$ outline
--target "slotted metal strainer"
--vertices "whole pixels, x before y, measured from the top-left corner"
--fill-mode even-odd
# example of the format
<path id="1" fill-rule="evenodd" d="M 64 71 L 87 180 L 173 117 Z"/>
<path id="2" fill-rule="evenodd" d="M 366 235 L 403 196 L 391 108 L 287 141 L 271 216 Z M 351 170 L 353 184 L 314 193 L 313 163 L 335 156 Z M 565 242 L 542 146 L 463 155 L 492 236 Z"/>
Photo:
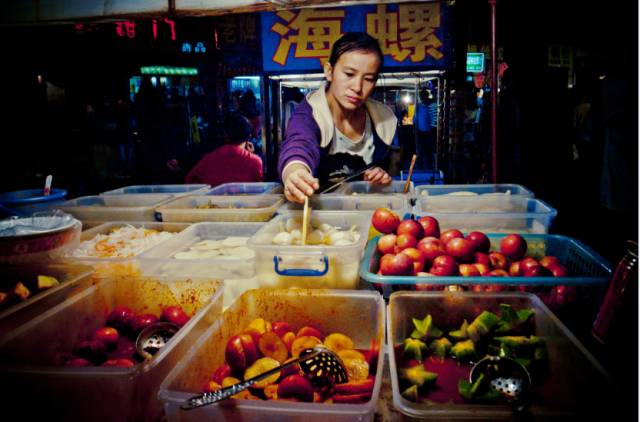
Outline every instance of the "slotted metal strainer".
<path id="1" fill-rule="evenodd" d="M 226 399 L 250 387 L 256 383 L 285 368 L 297 363 L 305 374 L 313 384 L 317 385 L 338 384 L 344 383 L 348 381 L 347 372 L 343 363 L 338 356 L 324 346 L 319 345 L 312 348 L 306 349 L 302 351 L 299 358 L 292 360 L 252 378 L 231 386 L 190 398 L 181 405 L 181 409 L 188 410 L 212 404 Z"/>
<path id="2" fill-rule="evenodd" d="M 512 406 L 516 411 L 522 411 L 528 404 L 530 398 L 531 382 L 530 374 L 524 366 L 515 360 L 507 357 L 491 356 L 487 356 L 476 363 L 472 368 L 468 379 L 472 383 L 476 381 L 480 374 L 484 374 L 489 383 L 490 387 L 501 394 Z"/>
<path id="3" fill-rule="evenodd" d="M 142 330 L 138 336 L 135 344 L 137 353 L 146 360 L 150 359 L 162 348 L 166 345 L 169 340 L 179 329 L 177 325 L 167 322 L 159 322 L 151 324 Z"/>

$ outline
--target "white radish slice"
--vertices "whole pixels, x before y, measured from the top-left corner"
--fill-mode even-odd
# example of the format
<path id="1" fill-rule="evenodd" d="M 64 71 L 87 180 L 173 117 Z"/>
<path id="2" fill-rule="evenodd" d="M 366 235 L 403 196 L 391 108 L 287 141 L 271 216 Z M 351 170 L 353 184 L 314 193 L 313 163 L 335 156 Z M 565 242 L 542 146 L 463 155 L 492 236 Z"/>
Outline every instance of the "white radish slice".
<path id="1" fill-rule="evenodd" d="M 225 239 L 222 240 L 222 245 L 225 247 L 237 247 L 246 245 L 249 238 L 247 237 L 230 236 Z"/>

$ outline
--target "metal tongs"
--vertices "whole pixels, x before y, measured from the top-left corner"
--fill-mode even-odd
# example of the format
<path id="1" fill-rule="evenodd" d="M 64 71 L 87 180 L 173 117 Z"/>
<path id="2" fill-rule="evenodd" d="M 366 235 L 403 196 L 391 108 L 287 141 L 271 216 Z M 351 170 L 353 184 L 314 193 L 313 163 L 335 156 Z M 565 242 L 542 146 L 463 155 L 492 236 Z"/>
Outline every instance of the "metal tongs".
<path id="1" fill-rule="evenodd" d="M 299 358 L 294 359 L 254 377 L 234 385 L 227 387 L 208 393 L 193 397 L 187 400 L 181 405 L 181 409 L 189 410 L 219 402 L 228 398 L 250 387 L 256 383 L 280 371 L 285 368 L 298 363 L 301 369 L 313 384 L 319 385 L 336 384 L 347 382 L 348 378 L 346 369 L 339 357 L 332 351 L 321 345 L 316 346 L 302 351 Z"/>

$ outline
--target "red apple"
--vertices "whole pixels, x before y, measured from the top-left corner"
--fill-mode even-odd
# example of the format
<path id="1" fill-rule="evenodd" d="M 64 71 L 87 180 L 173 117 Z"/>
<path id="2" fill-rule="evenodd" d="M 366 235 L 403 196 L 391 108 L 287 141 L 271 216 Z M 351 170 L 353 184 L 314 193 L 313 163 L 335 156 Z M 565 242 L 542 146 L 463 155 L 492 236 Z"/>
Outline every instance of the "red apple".
<path id="1" fill-rule="evenodd" d="M 464 237 L 463 233 L 459 230 L 455 229 L 450 229 L 441 233 L 440 238 L 441 242 L 446 245 L 451 239 L 456 238 L 464 238 Z"/>
<path id="2" fill-rule="evenodd" d="M 522 273 L 524 277 L 548 277 L 553 276 L 552 272 L 546 268 L 540 265 L 535 265 L 537 266 L 532 266 L 522 270 Z"/>
<path id="3" fill-rule="evenodd" d="M 406 234 L 401 234 L 397 236 L 396 245 L 396 249 L 397 253 L 407 248 L 415 248 L 418 244 L 416 237 L 405 233 Z"/>
<path id="4" fill-rule="evenodd" d="M 377 246 L 378 251 L 382 254 L 394 253 L 394 249 L 396 245 L 397 236 L 394 234 L 387 234 L 380 237 L 378 241 Z"/>
<path id="5" fill-rule="evenodd" d="M 387 234 L 395 232 L 397 228 L 400 223 L 400 218 L 394 212 L 387 208 L 379 208 L 374 211 L 371 222 L 375 229 L 379 231 L 380 233 Z"/>
<path id="6" fill-rule="evenodd" d="M 476 263 L 483 264 L 488 266 L 492 265 L 488 254 L 480 252 L 475 252 L 474 255 L 474 262 Z"/>
<path id="7" fill-rule="evenodd" d="M 437 276 L 457 276 L 459 273 L 458 265 L 454 258 L 448 255 L 440 255 L 434 259 L 430 272 L 431 273 Z"/>
<path id="8" fill-rule="evenodd" d="M 419 274 L 417 273 L 423 272 L 424 268 L 424 262 L 417 261 L 413 261 L 412 264 L 412 270 L 411 275 L 416 276 Z"/>
<path id="9" fill-rule="evenodd" d="M 489 276 L 494 277 L 508 277 L 509 275 L 506 270 L 500 269 L 495 269 L 491 271 L 490 270 Z"/>
<path id="10" fill-rule="evenodd" d="M 507 258 L 502 253 L 498 252 L 491 252 L 490 254 L 489 252 L 489 257 L 491 264 L 492 268 L 495 269 L 507 270 L 509 265 L 508 262 Z"/>
<path id="11" fill-rule="evenodd" d="M 103 342 L 107 347 L 107 348 L 111 349 L 115 347 L 118 341 L 119 336 L 118 332 L 115 328 L 109 327 L 102 327 L 93 332 L 93 339 L 99 341 Z"/>
<path id="12" fill-rule="evenodd" d="M 319 338 L 317 339 L 323 340 L 325 336 L 323 334 L 320 330 L 312 326 L 307 325 L 300 328 L 296 334 L 297 338 L 305 336 L 309 336 Z"/>
<path id="13" fill-rule="evenodd" d="M 172 323 L 180 327 L 184 326 L 189 320 L 189 318 L 184 311 L 180 306 L 167 306 L 163 311 L 161 315 L 161 321 L 164 321 Z"/>
<path id="14" fill-rule="evenodd" d="M 444 245 L 438 238 L 432 237 L 426 237 L 421 239 L 417 247 L 424 254 L 426 261 L 431 264 L 436 257 L 442 255 L 446 253 Z"/>
<path id="15" fill-rule="evenodd" d="M 407 234 L 412 236 L 416 239 L 419 239 L 423 237 L 423 230 L 421 224 L 415 220 L 411 219 L 407 219 L 402 221 L 401 221 L 396 230 L 397 235 Z"/>
<path id="16" fill-rule="evenodd" d="M 509 275 L 513 277 L 517 277 L 522 276 L 521 265 L 520 266 L 521 261 L 516 261 L 512 262 L 509 268 Z"/>
<path id="17" fill-rule="evenodd" d="M 76 348 L 74 348 L 73 352 L 76 356 L 90 361 L 95 365 L 99 365 L 106 360 L 107 356 L 107 348 L 103 342 L 95 340 L 86 340 L 79 343 Z"/>
<path id="18" fill-rule="evenodd" d="M 491 270 L 489 265 L 480 263 L 474 263 L 473 265 L 476 267 L 480 274 L 480 276 L 488 276 Z"/>
<path id="19" fill-rule="evenodd" d="M 509 234 L 503 238 L 500 242 L 500 251 L 507 257 L 515 260 L 519 260 L 523 258 L 527 251 L 527 242 L 521 235 L 517 234 Z"/>
<path id="20" fill-rule="evenodd" d="M 438 220 L 436 218 L 429 216 L 423 216 L 418 221 L 422 227 L 423 231 L 423 236 L 428 237 L 433 237 L 440 238 L 440 229 Z"/>
<path id="21" fill-rule="evenodd" d="M 283 379 L 278 385 L 278 389 L 277 391 L 278 397 L 287 398 L 294 398 L 304 402 L 313 402 L 314 391 L 310 381 L 306 377 L 299 375 L 290 375 Z"/>
<path id="22" fill-rule="evenodd" d="M 232 337 L 228 340 L 225 351 L 225 360 L 234 370 L 241 373 L 255 361 L 258 357 L 258 350 L 252 337 L 248 334 L 241 334 Z"/>
<path id="23" fill-rule="evenodd" d="M 529 269 L 535 266 L 539 266 L 540 265 L 538 261 L 531 257 L 524 257 L 520 262 L 520 269 L 521 273 L 523 273 Z"/>
<path id="24" fill-rule="evenodd" d="M 411 258 L 413 262 L 419 262 L 423 264 L 423 266 L 426 259 L 424 253 L 420 250 L 416 248 L 412 247 L 404 249 L 400 252 L 404 254 L 405 254 Z"/>
<path id="25" fill-rule="evenodd" d="M 448 254 L 454 258 L 459 262 L 469 262 L 473 260 L 473 255 L 474 251 L 472 242 L 466 239 L 462 238 L 452 238 L 446 245 L 446 250 Z"/>
<path id="26" fill-rule="evenodd" d="M 490 241 L 488 237 L 484 233 L 477 231 L 473 231 L 468 233 L 465 239 L 471 241 L 474 251 L 479 252 L 488 253 L 490 246 Z"/>
<path id="27" fill-rule="evenodd" d="M 219 384 L 222 384 L 223 379 L 227 377 L 231 377 L 232 375 L 232 369 L 228 364 L 224 364 L 219 367 L 213 372 L 212 379 Z"/>
<path id="28" fill-rule="evenodd" d="M 400 253 L 393 256 L 392 258 L 381 261 L 381 271 L 383 275 L 410 275 L 413 270 L 413 262 L 409 256 L 402 253 Z"/>
<path id="29" fill-rule="evenodd" d="M 568 269 L 563 265 L 559 263 L 557 264 L 552 264 L 547 266 L 546 268 L 552 273 L 554 277 L 566 277 L 570 274 L 568 274 Z"/>
<path id="30" fill-rule="evenodd" d="M 276 333 L 278 336 L 282 338 L 287 332 L 292 331 L 292 329 L 289 323 L 284 321 L 277 321 L 272 323 L 272 331 Z"/>
<path id="31" fill-rule="evenodd" d="M 133 317 L 130 322 L 130 326 L 132 331 L 132 334 L 136 336 L 145 328 L 150 325 L 157 322 L 158 318 L 152 314 L 141 314 Z"/>
<path id="32" fill-rule="evenodd" d="M 459 266 L 459 270 L 460 274 L 464 277 L 469 277 L 480 276 L 481 274 L 477 267 L 473 264 L 460 264 Z"/>
<path id="33" fill-rule="evenodd" d="M 114 328 L 120 332 L 118 333 L 126 333 L 130 327 L 129 326 L 130 320 L 135 316 L 135 312 L 131 309 L 127 307 L 123 306 L 117 306 L 107 315 L 106 325 Z"/>
<path id="34" fill-rule="evenodd" d="M 554 256 L 544 256 L 544 257 L 540 259 L 539 263 L 543 266 L 547 268 L 548 268 L 552 265 L 554 265 L 558 264 L 562 265 L 561 261 L 556 257 Z"/>
<path id="35" fill-rule="evenodd" d="M 415 290 L 418 291 L 432 291 L 436 290 L 436 285 L 432 284 L 424 283 L 418 283 L 416 284 L 415 285 Z M 428 273 L 430 277 L 431 276 L 435 276 L 432 274 Z"/>

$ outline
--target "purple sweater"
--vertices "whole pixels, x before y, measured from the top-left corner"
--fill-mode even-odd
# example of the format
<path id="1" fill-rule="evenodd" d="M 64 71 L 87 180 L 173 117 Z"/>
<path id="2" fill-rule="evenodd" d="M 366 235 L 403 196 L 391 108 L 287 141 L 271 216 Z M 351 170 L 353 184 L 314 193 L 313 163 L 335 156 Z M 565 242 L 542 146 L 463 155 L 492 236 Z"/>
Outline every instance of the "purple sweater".
<path id="1" fill-rule="evenodd" d="M 307 164 L 315 176 L 320 160 L 320 129 L 313 116 L 312 108 L 305 97 L 295 109 L 287 126 L 284 140 L 281 145 L 278 162 L 278 173 L 280 176 L 286 164 L 291 161 L 301 161 Z"/>

